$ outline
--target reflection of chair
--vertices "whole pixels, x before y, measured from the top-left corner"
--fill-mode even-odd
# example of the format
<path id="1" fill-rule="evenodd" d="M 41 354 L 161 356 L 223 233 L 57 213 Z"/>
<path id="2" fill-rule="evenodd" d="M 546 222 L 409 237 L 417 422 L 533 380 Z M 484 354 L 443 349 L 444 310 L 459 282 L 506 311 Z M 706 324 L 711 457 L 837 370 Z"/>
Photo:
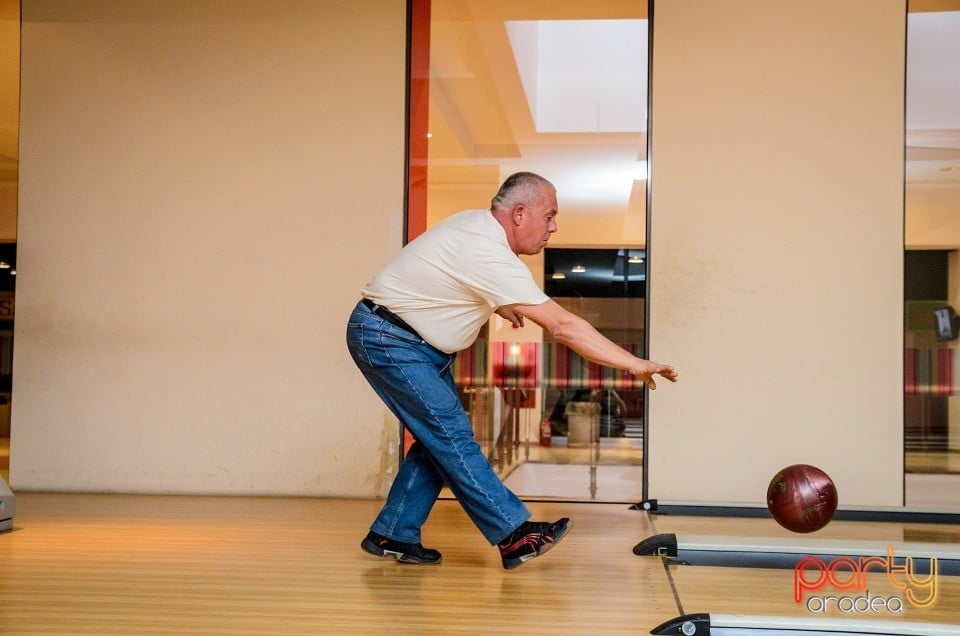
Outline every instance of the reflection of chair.
<path id="1" fill-rule="evenodd" d="M 535 407 L 534 391 L 539 385 L 540 343 L 509 343 L 478 340 L 471 347 L 457 354 L 452 370 L 457 385 L 467 394 L 471 396 L 471 403 L 485 401 L 488 386 L 500 391 L 505 409 L 500 428 L 487 456 L 500 467 L 509 466 L 517 456 L 520 443 L 520 409 Z M 494 440 L 494 422 L 487 409 L 483 409 L 483 422 L 472 416 L 476 439 L 480 441 Z M 471 407 L 471 416 L 476 414 Z"/>
<path id="2" fill-rule="evenodd" d="M 520 411 L 533 396 L 532 391 L 524 388 L 500 387 L 506 409 L 506 415 L 501 424 L 501 428 L 495 444 L 490 452 L 489 458 L 496 461 L 501 465 L 511 465 L 515 457 L 519 459 L 520 433 Z"/>
<path id="3" fill-rule="evenodd" d="M 500 466 L 511 465 L 515 458 L 519 458 L 520 434 L 520 409 L 525 408 L 532 408 L 535 402 L 533 390 L 539 386 L 540 343 L 514 343 L 494 342 L 491 347 L 492 361 L 492 385 L 500 388 L 507 411 L 496 442 L 490 452 L 489 458 Z"/>
<path id="4" fill-rule="evenodd" d="M 479 338 L 468 348 L 459 352 L 455 358 L 451 370 L 456 384 L 469 402 L 468 411 L 476 440 L 481 443 L 492 441 L 493 432 L 490 366 L 489 362 L 488 341 Z"/>

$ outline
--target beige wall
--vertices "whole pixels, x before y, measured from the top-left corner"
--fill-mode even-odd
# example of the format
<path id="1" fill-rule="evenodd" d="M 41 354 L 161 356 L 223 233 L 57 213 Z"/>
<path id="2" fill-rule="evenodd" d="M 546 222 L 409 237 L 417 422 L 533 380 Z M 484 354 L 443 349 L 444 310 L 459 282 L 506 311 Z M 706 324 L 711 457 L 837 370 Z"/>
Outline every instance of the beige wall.
<path id="1" fill-rule="evenodd" d="M 905 240 L 907 249 L 957 249 L 960 244 L 960 187 L 953 184 L 911 184 L 907 186 L 905 205 Z"/>
<path id="2" fill-rule="evenodd" d="M 650 496 L 669 501 L 764 503 L 767 484 L 778 469 L 792 463 L 814 463 L 837 481 L 841 505 L 895 506 L 902 504 L 902 364 L 903 118 L 905 6 L 903 0 L 870 0 L 769 2 L 764 0 L 657 2 L 654 17 L 650 290 L 650 357 L 678 365 L 682 383 L 657 390 L 650 398 Z"/>
<path id="3" fill-rule="evenodd" d="M 371 496 L 383 490 L 384 470 L 395 458 L 395 425 L 350 363 L 343 339 L 346 318 L 362 284 L 400 247 L 403 197 L 405 3 L 401 0 L 212 0 L 207 2 L 135 0 L 23 1 L 19 264 L 11 480 L 16 489 L 240 494 L 253 493 Z"/>
<path id="4" fill-rule="evenodd" d="M 349 361 L 343 343 L 343 323 L 361 285 L 399 248 L 402 222 L 405 3 L 398 0 L 254 0 L 83 2 L 23 1 L 23 92 L 18 293 L 11 482 L 18 489 L 368 496 L 382 492 L 395 458 L 395 426 Z M 683 382 L 651 394 L 651 495 L 663 500 L 759 502 L 774 470 L 794 461 L 816 462 L 837 478 L 843 505 L 899 505 L 902 493 L 902 1 L 786 2 L 658 2 L 654 65 L 651 356 L 678 364 Z M 573 221 L 562 228 L 572 239 L 554 245 L 600 244 L 608 239 Z M 628 234 L 645 243 L 644 226 L 627 220 Z M 500 333 L 502 339 L 539 339 L 539 333 Z M 475 194 L 485 207 L 493 191 L 482 183 Z"/>

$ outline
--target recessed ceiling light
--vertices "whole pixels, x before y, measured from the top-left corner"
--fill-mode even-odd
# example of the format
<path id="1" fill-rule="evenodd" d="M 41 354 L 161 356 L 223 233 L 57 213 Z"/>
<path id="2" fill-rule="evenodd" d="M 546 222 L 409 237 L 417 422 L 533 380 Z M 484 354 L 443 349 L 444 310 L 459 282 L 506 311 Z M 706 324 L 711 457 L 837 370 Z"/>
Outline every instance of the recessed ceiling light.
<path id="1" fill-rule="evenodd" d="M 636 256 L 633 256 L 628 259 L 628 263 L 635 264 L 639 264 L 644 262 L 644 259 L 640 257 Z"/>
<path id="2" fill-rule="evenodd" d="M 565 274 L 561 272 L 557 272 L 557 273 L 552 274 L 552 279 L 559 280 L 564 279 L 566 278 Z"/>
<path id="3" fill-rule="evenodd" d="M 12 268 L 10 264 L 4 261 L 0 261 L 0 269 L 7 269 Z"/>
<path id="4" fill-rule="evenodd" d="M 576 265 L 570 270 L 574 273 L 583 273 L 587 270 L 581 265 Z"/>

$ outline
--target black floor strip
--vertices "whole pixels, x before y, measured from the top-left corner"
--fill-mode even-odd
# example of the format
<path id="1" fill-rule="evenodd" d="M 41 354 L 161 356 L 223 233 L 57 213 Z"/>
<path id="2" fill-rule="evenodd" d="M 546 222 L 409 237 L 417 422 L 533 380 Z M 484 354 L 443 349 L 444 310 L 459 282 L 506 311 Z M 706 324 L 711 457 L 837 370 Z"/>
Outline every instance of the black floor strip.
<path id="1" fill-rule="evenodd" d="M 668 557 L 662 557 L 661 560 L 668 581 L 680 616 L 685 615 L 676 585 L 669 567 Z M 653 531 L 653 537 L 657 534 L 655 519 L 655 515 L 651 513 L 648 509 L 645 513 Z"/>
<path id="2" fill-rule="evenodd" d="M 665 557 L 660 557 L 668 580 L 671 588 L 678 611 L 678 615 L 682 616 L 685 615 L 677 589 L 669 567 L 668 559 Z"/>

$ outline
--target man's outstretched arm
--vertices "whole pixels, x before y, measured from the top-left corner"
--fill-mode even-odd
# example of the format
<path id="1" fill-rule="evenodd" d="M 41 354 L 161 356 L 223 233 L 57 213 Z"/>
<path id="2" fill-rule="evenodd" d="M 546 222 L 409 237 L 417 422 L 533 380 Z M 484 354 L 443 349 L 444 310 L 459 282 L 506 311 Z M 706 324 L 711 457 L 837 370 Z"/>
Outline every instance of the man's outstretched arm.
<path id="1" fill-rule="evenodd" d="M 499 308 L 497 313 L 503 317 L 514 316 L 527 318 L 545 329 L 557 340 L 575 351 L 588 360 L 602 365 L 624 370 L 641 379 L 652 389 L 657 388 L 653 376 L 657 375 L 676 383 L 678 376 L 677 372 L 672 366 L 638 358 L 600 334 L 589 322 L 568 311 L 551 299 L 544 303 L 539 305 L 512 304 Z"/>

